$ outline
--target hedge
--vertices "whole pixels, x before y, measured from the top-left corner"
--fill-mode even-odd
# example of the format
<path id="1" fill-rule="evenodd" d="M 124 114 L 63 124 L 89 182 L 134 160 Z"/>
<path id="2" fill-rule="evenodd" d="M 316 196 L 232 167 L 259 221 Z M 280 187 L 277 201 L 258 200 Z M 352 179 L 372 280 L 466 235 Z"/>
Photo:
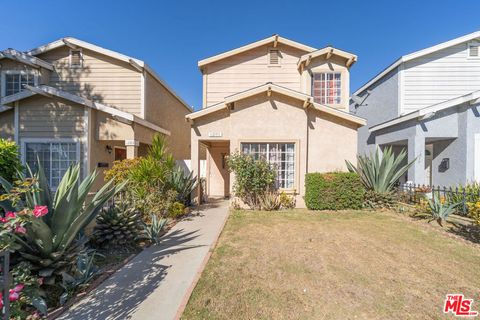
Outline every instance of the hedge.
<path id="1" fill-rule="evenodd" d="M 18 170 L 22 169 L 19 158 L 18 146 L 12 141 L 0 138 L 0 176 L 10 182 L 12 182 Z"/>
<path id="2" fill-rule="evenodd" d="M 310 173 L 306 174 L 305 185 L 306 186 L 305 201 L 307 208 L 314 210 L 331 210 L 354 209 L 361 209 L 363 204 L 365 191 L 359 177 L 356 173 L 346 172 L 334 172 L 332 173 Z"/>

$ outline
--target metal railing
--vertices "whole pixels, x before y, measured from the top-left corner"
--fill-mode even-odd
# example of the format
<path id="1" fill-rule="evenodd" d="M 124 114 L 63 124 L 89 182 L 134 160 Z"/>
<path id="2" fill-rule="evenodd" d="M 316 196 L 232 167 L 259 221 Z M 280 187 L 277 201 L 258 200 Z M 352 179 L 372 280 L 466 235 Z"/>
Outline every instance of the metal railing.
<path id="1" fill-rule="evenodd" d="M 10 319 L 9 291 L 10 287 L 10 272 L 9 268 L 10 262 L 10 255 L 9 251 L 0 251 L 0 257 L 1 265 L 0 263 L 1 270 L 0 287 L 2 294 L 3 298 L 2 319 L 6 320 Z"/>
<path id="2" fill-rule="evenodd" d="M 480 201 L 480 187 L 471 187 L 467 186 L 463 187 L 457 187 L 433 186 L 414 184 L 399 184 L 398 190 L 400 199 L 408 203 L 417 204 L 423 199 L 428 198 L 432 198 L 434 194 L 440 199 L 448 203 L 457 204 L 456 213 L 463 216 L 468 216 L 468 207 L 467 203 L 474 203 Z"/>

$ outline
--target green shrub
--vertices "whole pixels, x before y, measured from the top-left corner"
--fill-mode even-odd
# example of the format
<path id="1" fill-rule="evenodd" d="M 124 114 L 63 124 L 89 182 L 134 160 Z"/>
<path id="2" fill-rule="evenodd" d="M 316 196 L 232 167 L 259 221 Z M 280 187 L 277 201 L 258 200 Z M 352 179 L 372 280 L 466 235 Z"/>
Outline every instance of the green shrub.
<path id="1" fill-rule="evenodd" d="M 279 197 L 280 201 L 281 208 L 284 209 L 291 209 L 295 208 L 296 203 L 295 202 L 295 197 L 291 195 L 286 194 L 285 192 L 281 192 Z"/>
<path id="2" fill-rule="evenodd" d="M 12 182 L 17 172 L 17 170 L 21 170 L 21 166 L 19 158 L 18 146 L 13 141 L 2 139 L 0 139 L 0 177 L 1 177 L 10 182 Z"/>
<path id="3" fill-rule="evenodd" d="M 269 190 L 261 195 L 259 198 L 260 206 L 262 210 L 269 211 L 275 211 L 280 209 L 281 205 L 279 194 L 275 191 L 271 191 Z"/>
<path id="4" fill-rule="evenodd" d="M 249 155 L 237 152 L 229 156 L 227 162 L 229 168 L 235 175 L 235 182 L 233 188 L 235 196 L 239 197 L 242 201 L 252 209 L 261 209 L 260 198 L 266 192 L 272 189 L 275 181 L 275 171 L 264 158 L 256 160 Z"/>
<path id="5" fill-rule="evenodd" d="M 358 209 L 362 208 L 364 198 L 365 190 L 359 177 L 357 174 L 348 172 L 336 172 L 332 173 L 312 173 L 306 174 L 305 186 L 306 184 L 305 202 L 308 209 L 315 210 L 331 210 L 354 209 Z"/>
<path id="6" fill-rule="evenodd" d="M 185 206 L 183 203 L 179 202 L 174 202 L 170 208 L 169 211 L 169 216 L 172 218 L 177 218 L 183 216 L 185 213 Z"/>

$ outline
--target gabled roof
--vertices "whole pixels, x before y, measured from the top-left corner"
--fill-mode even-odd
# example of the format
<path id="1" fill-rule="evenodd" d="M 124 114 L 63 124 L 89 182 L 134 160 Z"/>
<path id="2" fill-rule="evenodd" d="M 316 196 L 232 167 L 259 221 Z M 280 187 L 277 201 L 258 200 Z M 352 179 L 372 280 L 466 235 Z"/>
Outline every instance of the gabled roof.
<path id="1" fill-rule="evenodd" d="M 480 38 L 480 30 L 475 32 L 471 33 L 437 45 L 405 55 L 401 57 L 392 64 L 386 68 L 353 93 L 353 95 L 358 95 L 382 78 L 391 71 L 398 67 L 401 64 L 412 60 L 435 52 L 453 46 L 478 38 Z"/>
<path id="2" fill-rule="evenodd" d="M 39 67 L 47 69 L 53 71 L 53 64 L 49 63 L 31 55 L 12 49 L 5 49 L 7 50 L 0 51 L 0 60 L 6 58 L 17 61 L 35 68 L 39 68 Z"/>
<path id="3" fill-rule="evenodd" d="M 318 57 L 325 55 L 328 60 L 332 55 L 335 55 L 347 59 L 346 66 L 349 67 L 357 61 L 357 56 L 351 53 L 335 48 L 331 46 L 325 47 L 312 52 L 307 53 L 301 56 L 297 64 L 299 68 L 304 62 L 307 67 L 311 60 Z"/>
<path id="4" fill-rule="evenodd" d="M 206 65 L 226 58 L 252 49 L 258 47 L 268 44 L 272 43 L 275 48 L 279 42 L 281 43 L 301 50 L 307 52 L 311 52 L 316 50 L 315 48 L 293 41 L 276 34 L 266 38 L 246 45 L 223 53 L 198 61 L 198 67 L 202 67 Z"/>
<path id="5" fill-rule="evenodd" d="M 128 63 L 138 71 L 140 72 L 147 71 L 169 91 L 191 112 L 194 110 L 179 96 L 175 92 L 150 66 L 143 61 L 96 45 L 71 37 L 66 37 L 30 50 L 26 54 L 34 56 L 50 51 L 63 46 L 67 46 L 74 49 L 79 47 L 87 49 L 113 58 Z"/>
<path id="6" fill-rule="evenodd" d="M 54 96 L 63 99 L 88 107 L 92 109 L 101 111 L 109 114 L 119 121 L 129 123 L 136 123 L 166 135 L 171 135 L 170 131 L 143 119 L 133 114 L 111 107 L 107 106 L 73 94 L 60 90 L 56 88 L 44 85 L 38 86 L 25 86 L 25 90 L 15 94 L 0 99 L 0 105 L 7 105 L 20 100 L 36 95 L 40 95 L 50 97 Z"/>
<path id="7" fill-rule="evenodd" d="M 313 97 L 291 89 L 271 83 L 268 83 L 229 96 L 222 102 L 196 112 L 186 115 L 187 121 L 196 119 L 215 112 L 226 109 L 232 103 L 258 94 L 265 93 L 270 96 L 274 93 L 279 94 L 296 99 L 303 102 L 303 107 L 306 108 L 310 107 L 314 109 L 355 123 L 361 126 L 366 125 L 366 120 L 346 112 L 320 104 L 313 102 Z"/>
<path id="8" fill-rule="evenodd" d="M 471 104 L 478 103 L 480 98 L 480 90 L 464 95 L 460 96 L 449 100 L 426 107 L 404 115 L 388 121 L 383 123 L 378 124 L 369 128 L 371 133 L 383 129 L 414 119 L 421 120 L 429 117 L 435 115 L 435 113 L 449 108 L 457 106 L 463 103 L 470 102 Z"/>

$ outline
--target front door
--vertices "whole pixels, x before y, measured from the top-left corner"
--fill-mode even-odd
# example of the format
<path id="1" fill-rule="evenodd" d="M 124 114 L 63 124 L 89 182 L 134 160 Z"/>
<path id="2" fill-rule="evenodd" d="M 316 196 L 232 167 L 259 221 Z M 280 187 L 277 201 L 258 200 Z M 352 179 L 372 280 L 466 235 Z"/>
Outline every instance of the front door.
<path id="1" fill-rule="evenodd" d="M 118 161 L 125 160 L 127 155 L 126 150 L 126 148 L 116 147 L 115 146 L 114 151 L 115 161 Z"/>
<path id="2" fill-rule="evenodd" d="M 432 183 L 432 171 L 433 151 L 433 144 L 430 144 L 425 146 L 425 185 L 431 185 Z"/>

